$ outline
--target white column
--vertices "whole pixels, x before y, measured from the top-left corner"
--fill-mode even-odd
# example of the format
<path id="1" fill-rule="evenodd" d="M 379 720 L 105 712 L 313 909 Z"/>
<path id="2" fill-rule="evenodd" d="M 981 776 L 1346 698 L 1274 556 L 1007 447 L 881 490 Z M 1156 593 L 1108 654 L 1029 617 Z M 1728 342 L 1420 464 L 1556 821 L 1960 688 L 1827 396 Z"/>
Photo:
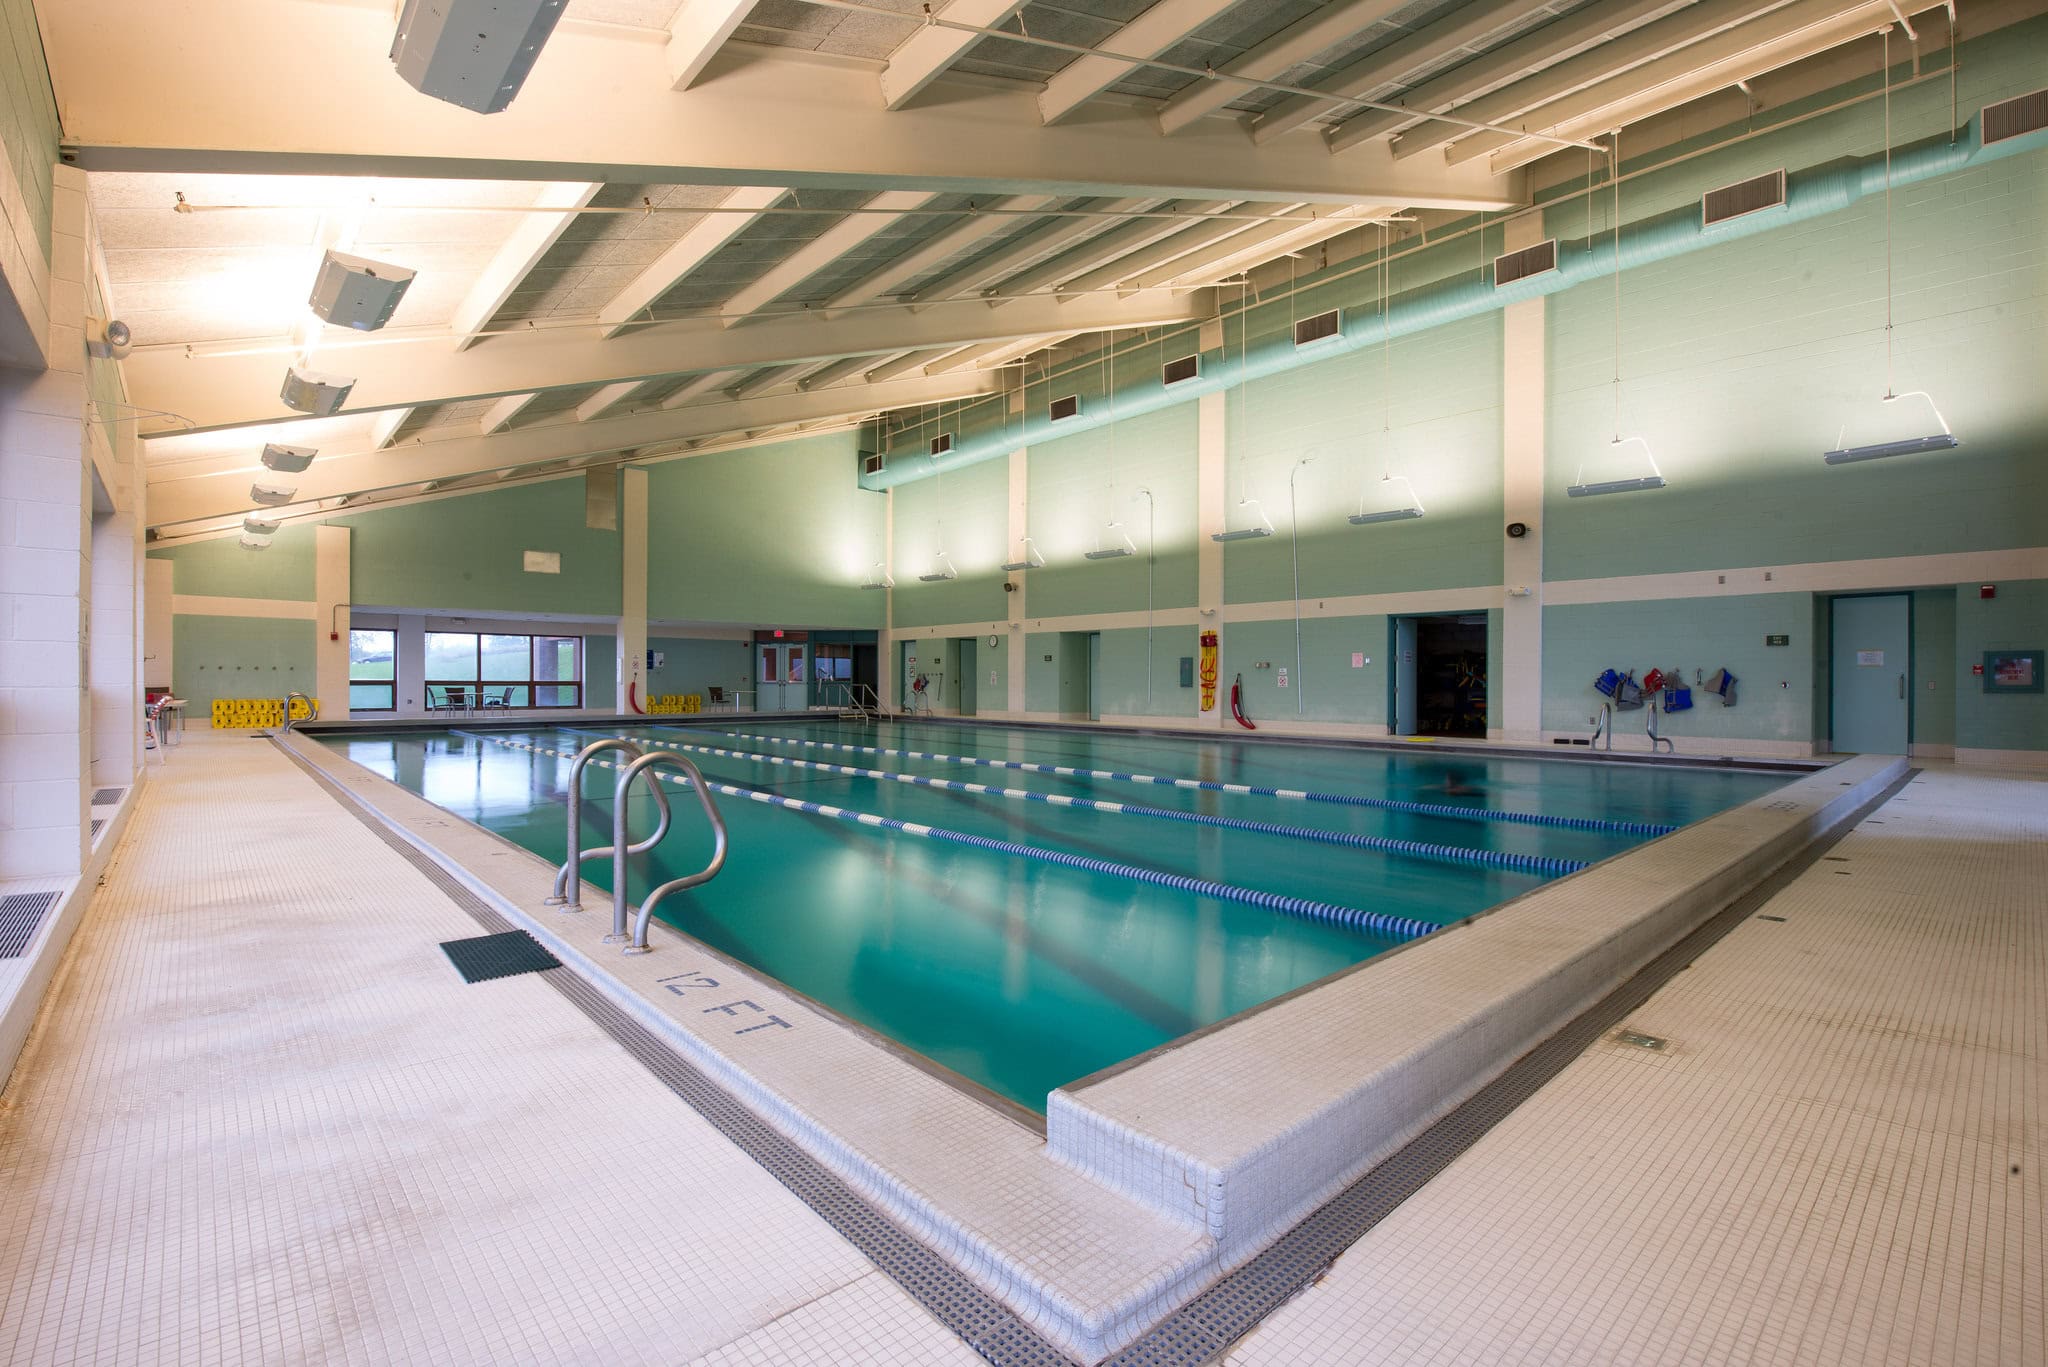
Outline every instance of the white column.
<path id="1" fill-rule="evenodd" d="M 167 690 L 172 686 L 174 663 L 174 562 L 166 559 L 145 559 L 142 563 L 142 578 L 144 589 L 144 618 L 143 681 L 145 688 L 159 687 Z"/>
<path id="2" fill-rule="evenodd" d="M 878 637 L 877 692 L 883 709 L 893 711 L 900 705 L 900 699 L 896 691 L 896 653 L 893 620 L 893 589 L 882 591 L 884 598 L 884 623 Z M 892 489 L 885 492 L 885 515 L 881 558 L 883 579 L 887 583 L 893 576 L 894 494 Z"/>
<path id="3" fill-rule="evenodd" d="M 142 692 L 140 626 L 141 511 L 138 505 L 140 484 L 134 460 L 135 442 L 118 429 L 96 423 L 86 428 L 92 446 L 106 445 L 101 465 L 115 476 L 110 494 L 113 510 L 94 517 L 91 530 L 90 599 L 91 778 L 94 786 L 128 786 L 143 761 L 140 739 Z"/>
<path id="4" fill-rule="evenodd" d="M 1224 547 L 1211 538 L 1226 527 L 1227 397 L 1222 392 L 1202 396 L 1198 401 L 1197 489 L 1198 632 L 1216 631 L 1221 637 L 1224 588 Z M 1219 678 L 1213 707 L 1208 712 L 1197 712 L 1197 725 L 1220 730 L 1228 710 L 1228 688 Z M 1197 642 L 1197 705 L 1199 709 L 1201 652 Z"/>
<path id="5" fill-rule="evenodd" d="M 398 710 L 405 715 L 419 716 L 425 714 L 425 617 L 416 615 L 403 615 L 397 618 L 397 652 Z"/>
<path id="6" fill-rule="evenodd" d="M 647 637 L 648 510 L 648 471 L 628 468 L 620 472 L 619 519 L 622 542 L 621 560 L 622 594 L 617 636 L 616 711 L 628 713 L 627 689 L 639 684 L 636 694 L 643 708 Z"/>
<path id="7" fill-rule="evenodd" d="M 1503 660 L 1493 663 L 1501 683 L 1498 695 L 1501 709 L 1490 734 L 1512 742 L 1535 743 L 1541 741 L 1543 592 L 1542 519 L 1545 472 L 1546 375 L 1545 300 L 1541 297 L 1509 305 L 1504 311 L 1503 438 L 1504 522 L 1525 524 L 1526 536 L 1504 538 Z M 1543 239 L 1542 214 L 1529 213 L 1507 221 L 1504 250 L 1513 252 Z"/>
<path id="8" fill-rule="evenodd" d="M 316 610 L 315 695 L 320 699 L 322 718 L 345 718 L 349 715 L 348 698 L 349 656 L 348 638 L 351 597 L 351 529 L 343 526 L 320 525 L 315 528 L 315 596 Z"/>
<path id="9" fill-rule="evenodd" d="M 1029 573 L 1008 576 L 1015 590 L 1006 594 L 1008 636 L 1005 647 L 1007 652 L 1007 711 L 1014 717 L 1022 716 L 1026 706 L 1028 656 L 1024 627 L 1029 580 Z M 1028 533 L 1028 448 L 1020 448 L 1010 454 L 1008 472 L 1008 511 L 1004 559 L 1024 557 L 1023 539 Z"/>

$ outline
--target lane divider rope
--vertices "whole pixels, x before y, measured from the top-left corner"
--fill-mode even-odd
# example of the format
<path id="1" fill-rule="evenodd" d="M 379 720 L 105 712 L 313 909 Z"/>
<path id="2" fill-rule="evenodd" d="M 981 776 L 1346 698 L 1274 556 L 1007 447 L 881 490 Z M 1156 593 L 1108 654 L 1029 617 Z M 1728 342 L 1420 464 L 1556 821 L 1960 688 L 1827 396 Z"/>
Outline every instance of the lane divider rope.
<path id="1" fill-rule="evenodd" d="M 1416 940 L 1445 928 L 1433 922 L 1294 897 L 1040 847 L 981 836 L 783 796 L 706 779 L 706 786 L 719 794 L 868 827 L 895 831 L 921 838 L 966 846 L 1111 876 L 1350 927 L 1398 941 Z M 478 733 L 454 731 L 459 735 L 512 749 L 573 761 L 574 755 L 554 748 L 509 741 Z M 690 784 L 683 776 L 660 772 L 660 777 L 685 788 Z M 591 762 L 613 770 L 622 766 L 601 756 Z"/>
<path id="2" fill-rule="evenodd" d="M 1053 794 L 919 775 L 638 737 L 618 737 L 680 751 L 804 769 L 1018 801 L 1034 801 L 1054 806 L 1183 822 L 1371 850 L 1384 854 L 1553 876 L 1573 873 L 1587 866 L 1586 861 L 1532 854 L 1489 850 L 1256 821 L 1075 796 Z"/>
<path id="3" fill-rule="evenodd" d="M 1363 807 L 1436 817 L 1661 836 L 1677 829 L 1676 825 L 1522 812 L 1226 783 L 1208 780 L 1091 769 L 1023 761 L 1004 760 L 730 731 L 718 733 L 728 737 L 770 743 L 1058 775 Z"/>

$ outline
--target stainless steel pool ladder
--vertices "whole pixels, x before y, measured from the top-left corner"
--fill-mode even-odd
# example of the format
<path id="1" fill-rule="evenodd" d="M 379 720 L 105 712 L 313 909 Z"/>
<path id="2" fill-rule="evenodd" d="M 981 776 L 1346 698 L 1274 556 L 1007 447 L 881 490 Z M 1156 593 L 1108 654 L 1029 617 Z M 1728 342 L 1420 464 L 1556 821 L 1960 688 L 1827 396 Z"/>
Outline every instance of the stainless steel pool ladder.
<path id="1" fill-rule="evenodd" d="M 1648 700 L 1646 722 L 1646 733 L 1651 741 L 1652 753 L 1664 752 L 1675 753 L 1675 744 L 1671 739 L 1663 737 L 1658 733 L 1657 720 L 1659 709 L 1654 695 Z"/>
<path id="2" fill-rule="evenodd" d="M 1602 703 L 1599 715 L 1595 720 L 1595 728 L 1588 742 L 1590 748 L 1612 750 L 1612 704 Z"/>
<path id="3" fill-rule="evenodd" d="M 552 894 L 545 901 L 545 905 L 558 906 L 565 912 L 581 912 L 579 870 L 582 862 L 614 854 L 611 844 L 580 849 L 582 780 L 585 768 L 598 755 L 611 750 L 624 751 L 633 761 L 642 758 L 645 752 L 630 740 L 611 738 L 596 741 L 582 748 L 574 758 L 568 781 L 566 851 L 574 852 L 557 871 Z M 628 853 L 641 853 L 654 847 L 668 832 L 671 816 L 668 798 L 656 779 L 650 776 L 649 781 L 660 814 L 656 830 L 647 839 L 628 847 Z"/>
<path id="4" fill-rule="evenodd" d="M 288 733 L 293 727 L 292 700 L 297 699 L 306 702 L 308 716 L 304 720 L 317 720 L 318 713 L 312 699 L 305 693 L 294 690 L 286 693 L 284 700 L 285 717 L 282 729 Z"/>
<path id="5" fill-rule="evenodd" d="M 619 775 L 615 790 L 613 849 L 613 929 L 605 943 L 626 943 L 623 954 L 650 953 L 647 935 L 656 906 L 667 896 L 706 883 L 721 871 L 728 853 L 728 834 L 721 816 L 697 766 L 682 754 L 657 750 L 634 759 Z M 627 855 L 637 849 L 653 846 L 667 829 L 666 811 L 661 829 L 639 847 L 627 845 L 630 793 L 633 781 L 643 771 L 666 767 L 682 770 L 699 801 L 713 832 L 714 850 L 705 867 L 692 874 L 667 881 L 652 889 L 642 902 L 628 937 Z M 651 772 L 647 776 L 658 797 L 665 802 L 657 776 Z"/>

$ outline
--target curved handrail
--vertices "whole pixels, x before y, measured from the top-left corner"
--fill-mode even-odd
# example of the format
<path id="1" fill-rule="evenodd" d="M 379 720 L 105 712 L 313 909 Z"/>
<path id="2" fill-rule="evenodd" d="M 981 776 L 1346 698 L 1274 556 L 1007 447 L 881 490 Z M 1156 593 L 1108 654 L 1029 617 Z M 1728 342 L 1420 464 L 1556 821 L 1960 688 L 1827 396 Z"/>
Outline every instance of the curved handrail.
<path id="1" fill-rule="evenodd" d="M 1602 749 L 1602 739 L 1605 738 L 1605 750 L 1612 751 L 1612 723 L 1613 713 L 1611 704 L 1603 702 L 1599 715 L 1595 721 L 1595 729 L 1589 741 L 1589 749 Z"/>
<path id="2" fill-rule="evenodd" d="M 621 770 L 615 789 L 613 848 L 613 884 L 614 914 L 612 934 L 606 937 L 606 944 L 627 941 L 627 848 L 624 843 L 629 819 L 630 790 L 633 779 L 643 771 L 665 766 L 683 771 L 710 824 L 714 840 L 713 854 L 705 867 L 696 873 L 671 880 L 651 890 L 640 905 L 625 954 L 650 952 L 647 935 L 656 905 L 668 895 L 703 884 L 720 873 L 728 852 L 727 829 L 698 768 L 689 758 L 671 751 L 659 750 L 641 755 Z M 651 773 L 647 777 L 657 793 L 661 791 L 657 776 Z"/>
<path id="3" fill-rule="evenodd" d="M 1646 733 L 1651 742 L 1652 754 L 1659 753 L 1661 747 L 1663 752 L 1675 753 L 1675 743 L 1670 739 L 1659 734 L 1657 724 L 1658 708 L 1654 695 L 1649 701 L 1646 719 Z"/>
<path id="4" fill-rule="evenodd" d="M 308 713 L 306 720 L 318 720 L 317 708 L 313 700 L 306 694 L 297 690 L 287 691 L 284 700 L 284 719 L 283 730 L 288 733 L 292 729 L 293 721 L 291 706 L 293 698 L 306 702 Z"/>
<path id="5" fill-rule="evenodd" d="M 582 748 L 573 760 L 568 783 L 565 852 L 569 855 L 557 871 L 551 895 L 544 900 L 544 905 L 559 906 L 564 913 L 581 912 L 579 867 L 583 861 L 614 855 L 612 844 L 581 849 L 582 772 L 598 754 L 614 749 L 626 751 L 637 761 L 644 753 L 638 745 L 622 739 L 608 738 L 596 741 Z M 640 853 L 653 848 L 666 834 L 670 826 L 671 814 L 667 795 L 653 778 L 649 779 L 660 816 L 657 827 L 645 840 L 628 846 L 627 853 Z"/>

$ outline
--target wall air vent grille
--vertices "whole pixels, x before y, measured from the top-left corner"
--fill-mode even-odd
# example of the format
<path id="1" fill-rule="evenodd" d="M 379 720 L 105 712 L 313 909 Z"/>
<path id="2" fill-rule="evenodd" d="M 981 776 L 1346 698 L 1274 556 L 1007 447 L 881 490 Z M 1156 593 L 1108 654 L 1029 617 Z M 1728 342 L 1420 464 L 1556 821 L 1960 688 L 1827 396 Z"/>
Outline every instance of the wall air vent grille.
<path id="1" fill-rule="evenodd" d="M 1981 116 L 1982 143 L 1988 146 L 2008 139 L 2048 128 L 2048 87 L 1984 107 Z"/>
<path id="2" fill-rule="evenodd" d="M 1054 422 L 1078 416 L 1080 410 L 1080 401 L 1078 395 L 1070 395 L 1052 400 L 1048 406 L 1048 420 Z"/>
<path id="3" fill-rule="evenodd" d="M 929 454 L 933 457 L 938 457 L 952 451 L 954 442 L 953 435 L 949 433 L 943 433 L 931 439 L 929 446 Z"/>
<path id="4" fill-rule="evenodd" d="M 1200 372 L 1199 355 L 1190 355 L 1166 362 L 1162 367 L 1162 385 L 1169 386 L 1199 377 Z"/>
<path id="5" fill-rule="evenodd" d="M 1294 328 L 1294 342 L 1297 347 L 1305 346 L 1340 335 L 1340 317 L 1338 309 L 1329 311 L 1297 322 Z"/>
<path id="6" fill-rule="evenodd" d="M 1702 199 L 1703 226 L 1709 227 L 1761 211 L 1783 208 L 1786 203 L 1786 173 L 1782 168 L 1772 172 L 1707 192 Z"/>
<path id="7" fill-rule="evenodd" d="M 1524 279 L 1557 270 L 1557 244 L 1555 239 L 1548 239 L 1529 247 L 1497 256 L 1494 261 L 1494 286 L 1498 288 Z"/>
<path id="8" fill-rule="evenodd" d="M 862 452 L 862 472 L 866 475 L 876 475 L 882 472 L 886 463 L 884 455 L 874 452 Z"/>

